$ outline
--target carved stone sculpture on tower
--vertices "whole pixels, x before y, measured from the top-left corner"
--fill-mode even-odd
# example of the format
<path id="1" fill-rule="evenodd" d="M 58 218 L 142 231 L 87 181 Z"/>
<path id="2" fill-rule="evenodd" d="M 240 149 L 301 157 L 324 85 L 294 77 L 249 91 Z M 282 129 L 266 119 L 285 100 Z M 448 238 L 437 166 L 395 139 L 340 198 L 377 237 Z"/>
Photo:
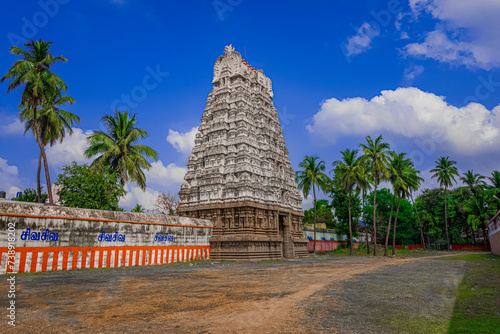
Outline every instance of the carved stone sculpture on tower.
<path id="1" fill-rule="evenodd" d="M 187 164 L 187 172 L 179 193 L 180 201 L 179 213 L 186 216 L 213 220 L 214 228 L 211 243 L 211 258 L 246 260 L 290 258 L 307 255 L 307 239 L 303 237 L 301 199 L 295 181 L 277 112 L 272 102 L 273 96 L 271 80 L 265 76 L 262 70 L 256 70 L 230 45 L 225 48 L 224 55 L 217 59 L 214 66 L 213 87 L 209 94 L 191 155 Z"/>

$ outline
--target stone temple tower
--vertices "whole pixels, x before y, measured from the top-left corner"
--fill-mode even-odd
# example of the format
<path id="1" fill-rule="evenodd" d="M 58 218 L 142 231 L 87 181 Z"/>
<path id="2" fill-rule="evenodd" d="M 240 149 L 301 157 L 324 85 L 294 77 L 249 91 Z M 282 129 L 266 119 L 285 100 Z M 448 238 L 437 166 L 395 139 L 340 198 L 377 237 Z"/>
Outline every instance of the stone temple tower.
<path id="1" fill-rule="evenodd" d="M 250 65 L 230 46 L 226 46 L 224 54 L 217 59 L 214 66 L 213 88 L 209 94 L 191 155 L 187 164 L 187 172 L 179 194 L 181 215 L 197 218 L 210 219 L 214 225 L 211 243 L 211 258 L 242 260 L 252 260 L 290 258 L 307 255 L 307 239 L 303 237 L 301 198 L 294 179 L 294 171 L 291 166 L 278 115 L 272 101 L 273 97 L 271 80 L 264 75 L 262 70 L 256 70 Z"/>

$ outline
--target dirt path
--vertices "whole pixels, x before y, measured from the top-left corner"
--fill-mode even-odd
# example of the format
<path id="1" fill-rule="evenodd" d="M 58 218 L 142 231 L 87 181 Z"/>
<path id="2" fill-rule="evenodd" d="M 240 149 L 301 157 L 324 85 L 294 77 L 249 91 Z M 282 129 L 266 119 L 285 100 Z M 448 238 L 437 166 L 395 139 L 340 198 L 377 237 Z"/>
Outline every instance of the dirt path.
<path id="1" fill-rule="evenodd" d="M 190 267 L 186 264 L 140 268 L 122 268 L 102 270 L 82 270 L 70 272 L 56 272 L 33 275 L 19 275 L 19 295 L 18 324 L 14 331 L 23 333 L 64 332 L 128 332 L 217 333 L 260 333 L 309 332 L 308 327 L 304 325 L 308 320 L 308 304 L 321 306 L 323 301 L 322 291 L 342 286 L 353 279 L 391 267 L 403 267 L 415 261 L 427 261 L 433 258 L 382 258 L 360 257 L 348 258 L 319 257 L 301 260 L 270 263 L 250 263 L 204 262 Z M 336 324 L 329 324 L 329 332 L 334 332 Z M 327 302 L 329 307 L 336 303 L 334 299 Z M 4 302 L 2 293 L 0 303 Z M 326 312 L 323 317 L 330 316 Z"/>

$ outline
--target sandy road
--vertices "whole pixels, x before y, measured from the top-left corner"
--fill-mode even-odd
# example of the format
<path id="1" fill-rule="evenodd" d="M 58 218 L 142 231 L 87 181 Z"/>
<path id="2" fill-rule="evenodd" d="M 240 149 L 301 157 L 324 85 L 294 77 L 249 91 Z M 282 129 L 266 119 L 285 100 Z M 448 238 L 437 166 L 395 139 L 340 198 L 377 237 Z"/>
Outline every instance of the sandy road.
<path id="1" fill-rule="evenodd" d="M 309 332 L 308 321 L 308 305 L 323 305 L 323 291 L 341 286 L 346 282 L 394 266 L 403 268 L 414 261 L 426 261 L 430 258 L 419 258 L 317 257 L 298 260 L 268 263 L 253 263 L 203 262 L 193 266 L 181 264 L 143 268 L 121 268 L 101 270 L 83 270 L 18 276 L 18 326 L 12 331 L 21 333 L 88 332 L 121 332 L 214 333 L 260 333 Z M 327 326 L 328 332 L 335 332 L 335 323 Z M 6 302 L 2 291 L 0 298 L 1 306 Z M 330 312 L 320 313 L 324 317 L 330 317 Z M 328 308 L 336 300 L 329 299 Z"/>

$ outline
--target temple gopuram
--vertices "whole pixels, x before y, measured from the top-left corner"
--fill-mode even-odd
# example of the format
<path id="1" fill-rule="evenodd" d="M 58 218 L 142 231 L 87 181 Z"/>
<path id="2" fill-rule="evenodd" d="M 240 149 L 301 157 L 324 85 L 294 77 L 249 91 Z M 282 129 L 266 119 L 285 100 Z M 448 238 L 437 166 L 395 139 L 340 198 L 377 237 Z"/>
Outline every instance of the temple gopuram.
<path id="1" fill-rule="evenodd" d="M 179 213 L 184 216 L 211 220 L 214 225 L 211 241 L 211 259 L 260 260 L 291 258 L 307 255 L 307 240 L 303 236 L 301 198 L 295 182 L 294 175 L 277 113 L 272 101 L 273 95 L 271 80 L 249 64 L 230 46 L 226 46 L 223 56 L 218 57 L 214 65 L 213 88 L 209 94 L 191 155 L 187 164 L 187 172 L 179 194 L 180 202 Z"/>

